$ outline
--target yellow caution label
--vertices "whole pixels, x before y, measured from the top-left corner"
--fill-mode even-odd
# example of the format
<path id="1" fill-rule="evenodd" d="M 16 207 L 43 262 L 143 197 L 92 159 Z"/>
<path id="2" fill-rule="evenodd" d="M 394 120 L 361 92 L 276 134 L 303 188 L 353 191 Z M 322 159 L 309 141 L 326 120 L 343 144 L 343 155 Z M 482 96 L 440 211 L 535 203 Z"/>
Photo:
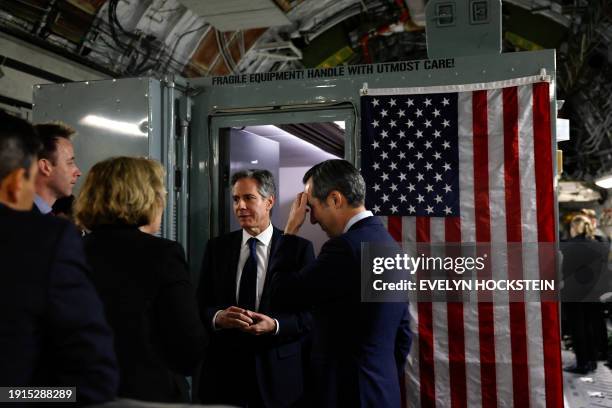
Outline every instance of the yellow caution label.
<path id="1" fill-rule="evenodd" d="M 517 47 L 522 49 L 530 51 L 541 50 L 545 48 L 529 40 L 522 37 L 517 34 L 507 31 L 504 38 Z"/>
<path id="2" fill-rule="evenodd" d="M 329 57 L 320 63 L 316 68 L 325 68 L 337 66 L 342 64 L 347 61 L 353 56 L 354 52 L 349 46 L 345 46 Z"/>

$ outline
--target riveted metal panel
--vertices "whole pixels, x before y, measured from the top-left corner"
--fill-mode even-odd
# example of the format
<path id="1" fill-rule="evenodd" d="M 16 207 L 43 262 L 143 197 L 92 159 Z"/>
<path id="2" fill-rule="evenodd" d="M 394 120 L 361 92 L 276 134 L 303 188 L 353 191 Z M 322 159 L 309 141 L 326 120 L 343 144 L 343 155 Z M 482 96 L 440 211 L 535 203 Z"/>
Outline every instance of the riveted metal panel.
<path id="1" fill-rule="evenodd" d="M 33 122 L 61 121 L 76 129 L 77 135 L 73 142 L 77 164 L 81 170 L 83 175 L 78 182 L 73 193 L 77 195 L 87 173 L 95 163 L 113 156 L 130 156 L 149 157 L 165 163 L 162 153 L 162 102 L 161 97 L 162 87 L 159 81 L 147 78 L 129 78 L 57 84 L 35 85 L 33 95 Z"/>

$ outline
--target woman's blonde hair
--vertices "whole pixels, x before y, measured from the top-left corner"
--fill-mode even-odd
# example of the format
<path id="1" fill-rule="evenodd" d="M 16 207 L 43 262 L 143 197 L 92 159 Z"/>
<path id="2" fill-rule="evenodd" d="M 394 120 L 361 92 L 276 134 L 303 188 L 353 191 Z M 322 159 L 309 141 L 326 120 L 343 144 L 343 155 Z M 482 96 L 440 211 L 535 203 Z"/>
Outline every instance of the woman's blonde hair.
<path id="1" fill-rule="evenodd" d="M 573 217 L 570 223 L 570 227 L 573 228 L 577 235 L 585 235 L 587 238 L 592 239 L 594 238 L 594 231 L 593 226 L 588 216 L 584 215 L 577 215 Z"/>
<path id="2" fill-rule="evenodd" d="M 145 158 L 123 157 L 118 157 L 105 160 L 94 165 L 87 175 L 85 182 L 75 203 L 75 218 L 78 225 L 92 231 L 97 226 L 111 224 L 123 224 L 141 226 L 149 224 L 165 206 L 166 192 L 164 185 L 164 170 L 159 162 Z"/>

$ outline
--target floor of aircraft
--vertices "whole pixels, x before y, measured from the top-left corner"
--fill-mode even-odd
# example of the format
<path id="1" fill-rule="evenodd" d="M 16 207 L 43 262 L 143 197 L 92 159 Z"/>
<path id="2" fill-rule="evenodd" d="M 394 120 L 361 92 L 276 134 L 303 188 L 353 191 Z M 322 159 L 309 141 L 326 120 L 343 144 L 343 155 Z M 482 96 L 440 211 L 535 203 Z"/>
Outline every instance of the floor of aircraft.
<path id="1" fill-rule="evenodd" d="M 604 365 L 604 361 L 599 361 L 597 369 L 593 372 L 586 375 L 573 374 L 564 372 L 563 376 L 564 382 L 564 390 L 565 408 L 612 408 L 612 370 Z M 562 360 L 563 366 L 571 365 L 575 362 L 573 353 L 568 350 L 562 350 Z"/>

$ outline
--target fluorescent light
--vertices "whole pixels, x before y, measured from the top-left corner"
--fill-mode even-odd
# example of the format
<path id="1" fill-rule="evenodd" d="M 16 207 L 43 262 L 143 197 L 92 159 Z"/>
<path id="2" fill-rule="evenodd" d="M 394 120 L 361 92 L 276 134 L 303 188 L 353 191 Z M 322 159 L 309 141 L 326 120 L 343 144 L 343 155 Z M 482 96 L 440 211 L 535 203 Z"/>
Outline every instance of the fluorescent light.
<path id="1" fill-rule="evenodd" d="M 601 194 L 594 189 L 589 187 L 584 182 L 570 181 L 559 181 L 558 198 L 558 202 L 590 202 L 601 199 Z"/>
<path id="2" fill-rule="evenodd" d="M 134 123 L 118 121 L 95 115 L 88 115 L 79 121 L 81 124 L 94 127 L 110 130 L 115 132 L 133 136 L 147 137 L 147 134 L 141 130 L 141 124 L 147 121 L 144 119 L 139 123 Z"/>
<path id="3" fill-rule="evenodd" d="M 252 159 L 251 164 L 258 164 L 258 160 L 253 160 Z"/>
<path id="4" fill-rule="evenodd" d="M 335 124 L 340 128 L 344 130 L 345 128 L 345 122 L 343 121 L 334 121 Z"/>
<path id="5" fill-rule="evenodd" d="M 595 180 L 595 184 L 600 187 L 608 189 L 612 188 L 612 175 L 606 175 Z"/>
<path id="6" fill-rule="evenodd" d="M 556 138 L 557 142 L 565 141 L 569 141 L 570 139 L 570 126 L 569 119 L 565 119 L 557 118 L 556 121 Z"/>
<path id="7" fill-rule="evenodd" d="M 565 101 L 566 100 L 557 100 L 557 112 L 561 111 L 562 107 L 563 108 Z"/>

